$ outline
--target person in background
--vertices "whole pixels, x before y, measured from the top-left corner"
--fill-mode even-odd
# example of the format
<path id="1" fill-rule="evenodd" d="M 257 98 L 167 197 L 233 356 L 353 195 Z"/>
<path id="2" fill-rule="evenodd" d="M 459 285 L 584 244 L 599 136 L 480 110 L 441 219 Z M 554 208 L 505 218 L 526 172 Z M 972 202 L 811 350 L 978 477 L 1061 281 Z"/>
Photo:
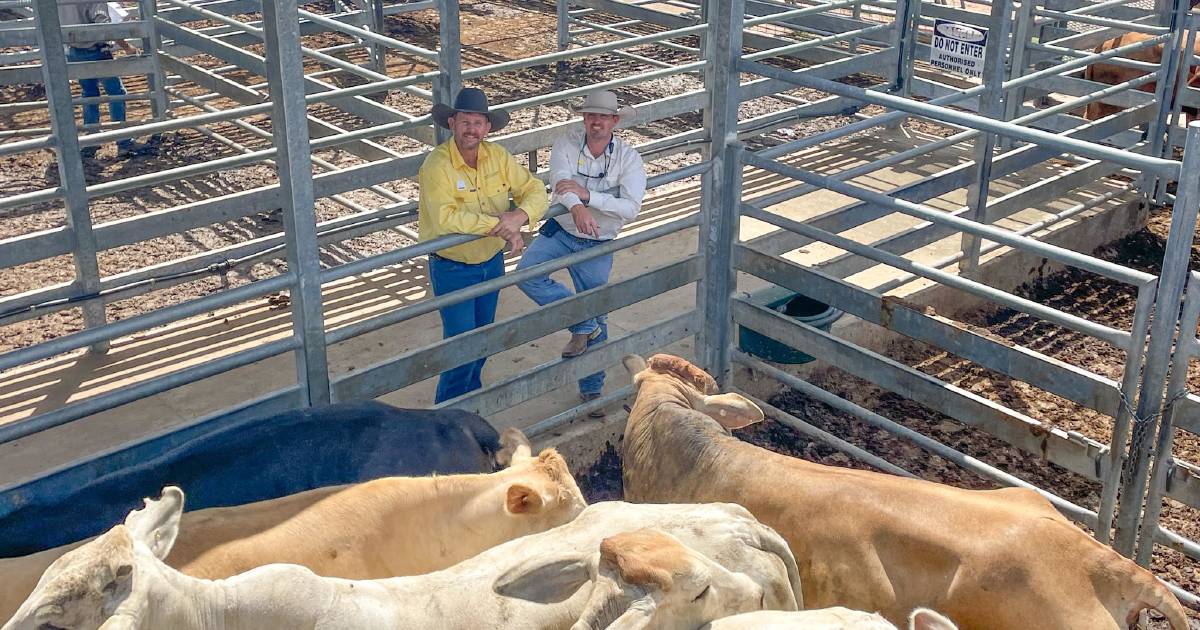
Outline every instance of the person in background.
<path id="1" fill-rule="evenodd" d="M 600 90 L 589 94 L 578 111 L 582 114 L 582 125 L 559 137 L 552 147 L 550 161 L 550 180 L 553 184 L 553 202 L 562 204 L 570 211 L 546 221 L 518 266 L 518 270 L 594 247 L 615 238 L 623 226 L 639 214 L 646 187 L 644 164 L 638 152 L 613 132 L 619 122 L 635 113 L 631 107 L 619 107 L 616 95 L 612 91 Z M 607 316 L 601 315 L 572 325 L 567 329 L 573 334 L 560 355 L 566 359 L 582 355 L 589 347 L 607 339 Z M 568 269 L 576 293 L 602 286 L 608 282 L 613 262 L 612 253 L 570 265 Z M 520 283 L 519 288 L 537 304 L 543 305 L 571 296 L 572 291 L 548 275 Z M 585 403 L 601 396 L 605 376 L 603 370 L 578 381 L 581 398 Z M 603 410 L 589 412 L 590 417 L 603 417 Z"/>
<path id="2" fill-rule="evenodd" d="M 429 254 L 429 273 L 433 294 L 440 296 L 504 275 L 503 248 L 506 242 L 515 254 L 524 248 L 520 226 L 541 220 L 549 206 L 545 185 L 500 145 L 484 141 L 487 134 L 508 124 L 508 112 L 489 110 L 486 94 L 477 88 L 463 88 L 451 106 L 436 103 L 431 114 L 437 124 L 452 131 L 452 138 L 432 150 L 419 169 L 419 235 L 422 242 L 450 234 L 480 235 L 485 237 Z M 444 339 L 493 323 L 498 301 L 498 290 L 440 309 Z M 434 402 L 441 402 L 480 388 L 484 357 L 441 373 Z M 510 196 L 516 208 L 510 209 Z"/>
<path id="3" fill-rule="evenodd" d="M 58 8 L 61 25 L 105 24 L 119 22 L 120 18 L 115 21 L 113 12 L 120 7 L 111 7 L 109 2 L 59 3 Z M 129 55 L 137 55 L 137 50 L 122 38 L 114 41 L 76 41 L 67 46 L 67 61 L 74 62 L 106 61 L 113 59 L 113 46 L 118 46 Z M 109 96 L 123 96 L 127 94 L 120 77 L 79 79 L 82 97 L 100 97 L 100 87 Z M 117 158 L 123 159 L 151 152 L 150 148 L 138 145 L 131 139 L 123 139 L 117 142 Z M 120 99 L 109 102 L 109 114 L 112 122 L 124 122 L 126 118 L 126 103 Z M 83 121 L 85 125 L 98 125 L 100 121 L 99 104 L 83 104 Z M 82 157 L 90 160 L 96 156 L 99 147 L 91 146 L 81 148 Z"/>

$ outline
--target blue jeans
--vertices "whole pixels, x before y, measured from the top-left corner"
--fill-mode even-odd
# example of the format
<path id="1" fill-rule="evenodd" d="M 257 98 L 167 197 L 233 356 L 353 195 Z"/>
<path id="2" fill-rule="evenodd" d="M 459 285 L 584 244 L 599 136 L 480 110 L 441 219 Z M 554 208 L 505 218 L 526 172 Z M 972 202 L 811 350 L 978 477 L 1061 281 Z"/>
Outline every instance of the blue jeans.
<path id="1" fill-rule="evenodd" d="M 604 242 L 590 239 L 578 238 L 560 228 L 550 236 L 542 234 L 535 239 L 522 257 L 517 268 L 519 270 L 596 246 Z M 572 265 L 567 268 L 577 293 L 607 284 L 613 264 L 612 253 Z M 533 301 L 542 306 L 575 294 L 570 289 L 547 275 L 539 278 L 518 283 L 519 288 Z M 589 347 L 607 340 L 606 315 L 600 315 L 569 326 L 568 330 L 574 334 L 590 334 L 599 327 L 602 333 L 588 342 Z M 580 394 L 601 393 L 606 375 L 602 371 L 587 376 L 578 381 Z"/>
<path id="2" fill-rule="evenodd" d="M 79 79 L 83 98 L 100 96 L 100 88 L 102 84 L 105 93 L 110 96 L 122 96 L 127 93 L 119 77 Z M 97 47 L 82 49 L 68 46 L 67 60 L 73 62 L 96 61 L 112 60 L 113 56 L 110 49 Z M 113 122 L 122 122 L 126 120 L 126 103 L 122 101 L 113 101 L 108 104 L 110 117 Z M 84 104 L 83 109 L 83 121 L 86 126 L 100 123 L 99 105 L 95 104 Z M 118 146 L 122 148 L 131 147 L 134 143 L 129 139 L 118 141 Z"/>
<path id="3" fill-rule="evenodd" d="M 499 252 L 491 259 L 482 263 L 474 264 L 463 263 L 431 255 L 429 261 L 430 279 L 434 295 L 440 296 L 504 275 L 503 253 Z M 439 310 L 443 329 L 443 338 L 448 338 L 493 323 L 497 307 L 499 291 L 496 291 Z M 481 388 L 481 374 L 485 361 L 485 357 L 441 373 L 435 395 L 435 403 L 439 403 Z"/>

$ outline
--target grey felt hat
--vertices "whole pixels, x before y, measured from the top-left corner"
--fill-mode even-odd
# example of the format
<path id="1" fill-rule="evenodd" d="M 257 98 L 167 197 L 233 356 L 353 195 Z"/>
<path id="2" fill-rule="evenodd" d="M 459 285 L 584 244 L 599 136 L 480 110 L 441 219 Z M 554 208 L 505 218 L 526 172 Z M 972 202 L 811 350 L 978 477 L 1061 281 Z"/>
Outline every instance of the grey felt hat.
<path id="1" fill-rule="evenodd" d="M 496 131 L 507 125 L 510 119 L 509 113 L 503 110 L 490 110 L 485 92 L 477 88 L 463 88 L 458 94 L 452 107 L 441 103 L 434 105 L 431 114 L 437 124 L 442 127 L 449 129 L 448 119 L 459 112 L 478 113 L 487 117 L 491 124 L 491 131 Z"/>

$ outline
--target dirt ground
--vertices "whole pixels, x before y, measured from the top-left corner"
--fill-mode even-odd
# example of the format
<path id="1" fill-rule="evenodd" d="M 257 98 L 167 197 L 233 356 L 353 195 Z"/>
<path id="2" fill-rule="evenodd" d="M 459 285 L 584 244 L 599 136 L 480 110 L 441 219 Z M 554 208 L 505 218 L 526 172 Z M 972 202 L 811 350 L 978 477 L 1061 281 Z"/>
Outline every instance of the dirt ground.
<path id="1" fill-rule="evenodd" d="M 1089 509 L 1097 509 L 1100 485 L 1010 446 L 1001 440 L 832 367 L 822 371 L 811 381 L 831 392 Z M 1111 437 L 1111 418 L 918 342 L 906 341 L 893 343 L 886 354 L 938 378 L 1008 406 L 1061 429 L 1076 431 L 1106 444 Z M 768 403 L 894 463 L 924 479 L 972 489 L 994 488 L 996 484 L 924 451 L 912 444 L 791 390 L 773 397 Z M 991 313 L 979 313 L 968 321 L 1008 340 L 1113 379 L 1120 377 L 1125 354 L 1098 340 L 1050 325 L 1027 315 L 1006 309 Z M 1036 301 L 1119 328 L 1129 329 L 1136 295 L 1130 287 L 1083 272 L 1068 270 L 1022 288 L 1017 293 Z M 768 416 L 768 420 L 735 433 L 742 439 L 771 450 L 828 465 L 868 469 L 872 468 L 822 443 L 813 441 Z M 1169 212 L 1154 214 L 1143 229 L 1096 252 L 1100 257 L 1151 273 L 1158 273 L 1169 227 Z M 611 447 L 594 466 L 579 473 L 580 485 L 589 500 L 611 500 L 621 498 L 620 454 Z M 1194 593 L 1200 591 L 1200 564 L 1175 551 L 1158 547 L 1151 562 L 1154 572 Z M 1163 525 L 1193 540 L 1200 536 L 1200 512 L 1169 499 L 1162 515 Z M 1200 438 L 1180 430 L 1175 442 L 1175 456 L 1191 462 L 1200 461 Z M 1188 377 L 1193 389 L 1200 386 L 1200 374 L 1193 365 Z M 1200 627 L 1200 613 L 1190 611 L 1194 627 Z M 1200 247 L 1193 247 L 1193 265 L 1200 261 Z"/>
<path id="2" fill-rule="evenodd" d="M 462 53 L 465 69 L 554 51 L 554 3 L 547 0 L 496 2 L 469 0 L 461 3 Z M 92 224 L 124 220 L 179 205 L 276 183 L 274 163 L 260 163 L 205 173 L 92 199 Z M 225 143 L 191 128 L 163 134 L 160 155 L 117 161 L 113 145 L 105 146 L 85 168 L 88 185 L 199 164 L 242 153 L 230 141 L 252 150 L 271 148 L 270 140 L 228 122 L 208 127 L 225 138 Z M 100 252 L 98 257 L 101 275 L 106 278 L 278 233 L 282 226 L 278 209 Z M 649 64 L 607 54 L 570 62 L 562 69 L 540 66 L 465 82 L 488 91 L 492 102 L 506 102 L 657 69 Z M 236 263 L 221 274 L 201 272 L 183 279 L 158 284 L 164 288 L 107 305 L 108 319 L 118 320 L 284 272 L 287 264 L 281 259 Z M 58 185 L 54 153 L 39 151 L 0 157 L 0 196 L 17 195 Z M 0 327 L 0 352 L 27 346 L 82 329 L 81 310 L 71 309 Z M 13 295 L 71 281 L 74 275 L 71 256 L 61 256 L 0 271 L 0 296 Z M 322 264 L 327 268 L 411 244 L 408 234 L 390 228 L 321 249 Z M 65 210 L 59 201 L 0 211 L 0 240 L 65 225 Z M 388 35 L 430 49 L 437 47 L 438 17 L 432 10 L 387 17 Z M 697 74 L 666 77 L 616 90 L 624 102 L 634 104 L 703 87 Z M 695 113 L 642 125 L 622 132 L 634 145 L 702 126 L 700 115 Z M 518 111 L 504 134 L 568 120 L 571 111 L 561 102 Z M 800 122 L 757 141 L 772 144 L 842 125 L 850 119 L 835 117 Z M 0 114 L 0 129 L 34 128 L 49 125 L 45 109 Z M 310 108 L 310 114 L 348 130 L 370 127 L 371 123 L 327 106 Z M 425 60 L 392 52 L 388 58 L 388 76 L 403 76 L 432 69 Z M 386 95 L 387 104 L 415 117 L 429 112 L 428 101 L 394 90 Z M 668 155 L 647 163 L 649 175 L 665 172 L 699 161 L 697 153 Z M 740 115 L 749 118 L 792 106 L 774 97 L 743 103 Z M 425 151 L 426 144 L 400 135 L 376 139 L 381 144 L 403 155 Z M 372 208 L 396 202 L 366 188 L 344 194 L 345 199 Z M 663 62 L 693 61 L 695 56 L 646 46 L 631 51 Z M 318 222 L 346 216 L 354 211 L 328 198 L 316 203 Z M 19 103 L 38 96 L 33 86 L 0 87 L 0 103 Z M 365 162 L 347 151 L 334 148 L 313 153 L 340 168 Z M 314 49 L 352 42 L 350 37 L 333 32 L 304 37 L 303 44 Z M 416 200 L 416 182 L 400 178 L 380 185 L 403 199 Z M 206 98 L 207 91 L 185 81 L 172 85 L 173 98 Z M 222 75 L 247 87 L 264 80 L 241 70 Z M 143 100 L 130 103 L 128 120 L 147 119 L 150 110 Z M 327 77 L 336 86 L 357 85 L 365 80 L 344 72 Z M 187 61 L 212 70 L 225 64 L 222 60 L 198 54 Z M 180 102 L 173 110 L 177 117 L 202 113 L 201 108 Z M 360 64 L 366 61 L 366 52 L 359 48 L 337 55 Z M 146 89 L 144 77 L 129 77 L 125 82 L 130 92 Z M 269 116 L 244 119 L 255 128 L 270 131 Z M 204 103 L 222 109 L 238 105 L 228 98 L 210 98 Z M 315 11 L 329 11 L 328 0 L 304 5 Z M 306 73 L 328 69 L 308 60 Z M 548 167 L 548 151 L 542 150 L 538 167 Z M 186 26 L 200 28 L 214 24 L 198 20 Z M 802 98 L 813 94 L 797 89 L 789 95 Z M 261 45 L 246 47 L 246 51 L 262 55 Z M 592 35 L 596 42 L 607 41 L 608 35 Z"/>

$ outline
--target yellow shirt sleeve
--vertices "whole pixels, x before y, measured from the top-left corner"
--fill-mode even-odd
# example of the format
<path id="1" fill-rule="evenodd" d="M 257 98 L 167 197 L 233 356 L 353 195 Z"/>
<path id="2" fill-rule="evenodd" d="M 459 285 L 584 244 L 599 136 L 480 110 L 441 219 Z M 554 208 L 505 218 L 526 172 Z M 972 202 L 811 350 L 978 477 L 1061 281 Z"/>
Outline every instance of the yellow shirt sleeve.
<path id="1" fill-rule="evenodd" d="M 428 216 L 437 226 L 433 229 L 438 236 L 451 233 L 485 235 L 499 223 L 498 218 L 484 214 L 474 209 L 466 208 L 455 195 L 455 184 L 457 180 L 448 162 L 424 165 L 420 170 L 418 178 L 423 205 L 428 212 Z"/>
<path id="2" fill-rule="evenodd" d="M 530 170 L 520 165 L 512 155 L 505 151 L 506 159 L 507 178 L 510 183 L 512 197 L 516 207 L 525 211 L 529 218 L 529 226 L 535 226 L 543 218 L 549 208 L 549 200 L 544 183 L 530 172 Z"/>

